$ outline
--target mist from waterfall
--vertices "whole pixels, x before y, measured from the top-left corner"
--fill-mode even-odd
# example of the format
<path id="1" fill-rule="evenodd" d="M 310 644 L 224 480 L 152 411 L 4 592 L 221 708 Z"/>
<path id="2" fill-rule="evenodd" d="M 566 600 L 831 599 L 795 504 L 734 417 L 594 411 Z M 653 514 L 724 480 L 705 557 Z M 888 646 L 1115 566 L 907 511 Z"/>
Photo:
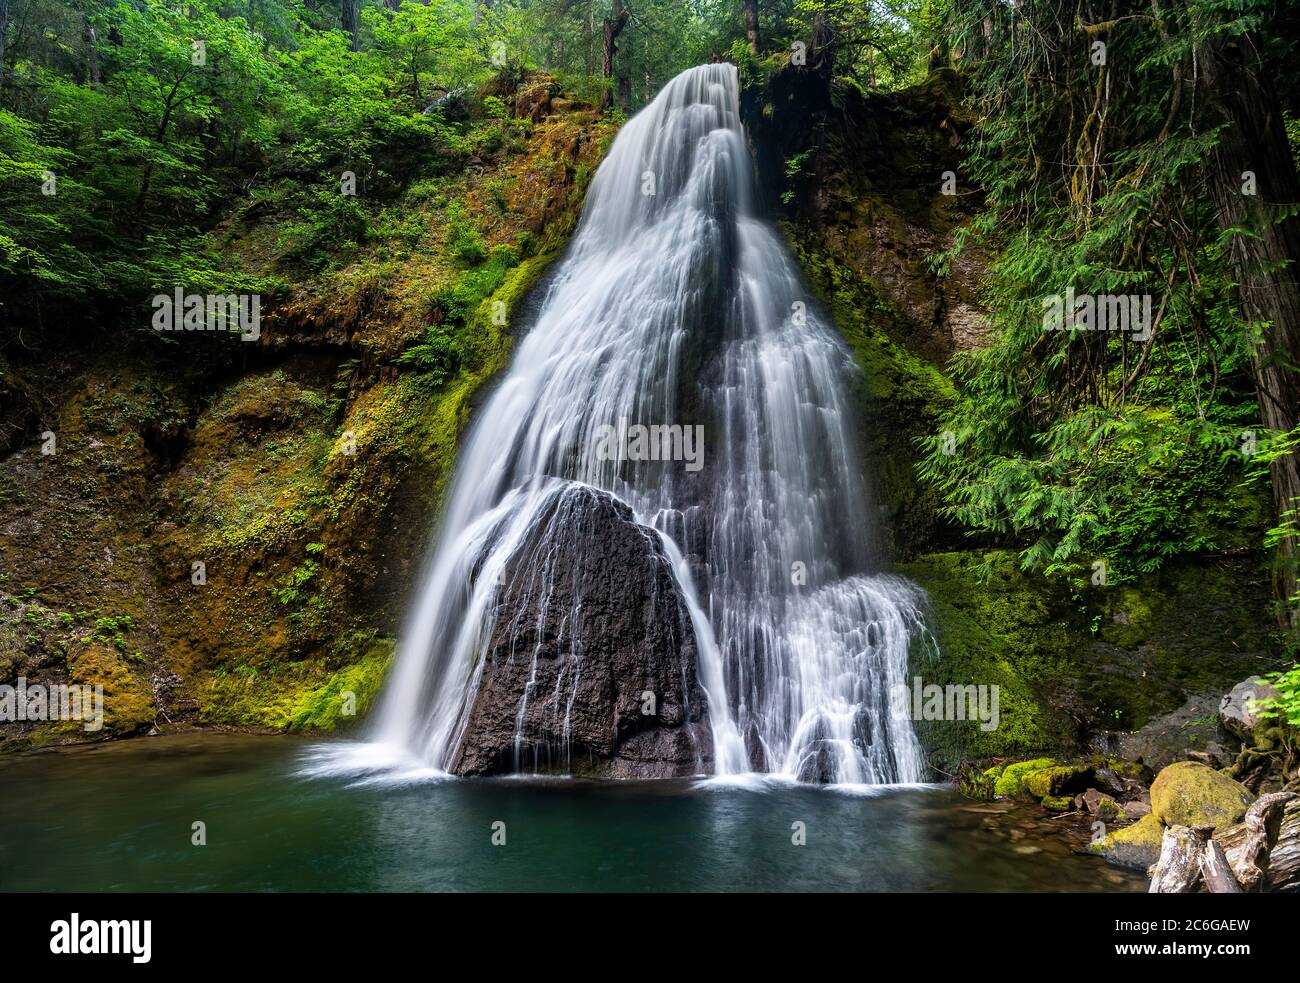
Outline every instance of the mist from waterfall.
<path id="1" fill-rule="evenodd" d="M 695 628 L 713 748 L 702 766 L 722 776 L 764 771 L 807 780 L 873 784 L 923 780 L 923 756 L 909 721 L 890 711 L 890 693 L 906 685 L 909 647 L 924 634 L 921 591 L 904 579 L 880 573 L 851 404 L 856 370 L 841 340 L 819 314 L 779 233 L 755 214 L 752 166 L 739 117 L 737 70 L 727 63 L 684 71 L 622 129 L 594 179 L 572 245 L 549 279 L 535 321 L 520 338 L 509 370 L 475 420 L 463 447 L 437 540 L 372 726 L 374 743 L 404 748 L 435 770 L 447 770 L 464 735 L 494 621 L 510 615 L 496 604 L 503 572 L 534 524 L 575 481 L 608 491 L 630 505 L 638 522 L 660 535 Z M 607 429 L 636 425 L 703 426 L 703 466 L 691 471 L 680 461 L 621 461 L 593 451 Z"/>

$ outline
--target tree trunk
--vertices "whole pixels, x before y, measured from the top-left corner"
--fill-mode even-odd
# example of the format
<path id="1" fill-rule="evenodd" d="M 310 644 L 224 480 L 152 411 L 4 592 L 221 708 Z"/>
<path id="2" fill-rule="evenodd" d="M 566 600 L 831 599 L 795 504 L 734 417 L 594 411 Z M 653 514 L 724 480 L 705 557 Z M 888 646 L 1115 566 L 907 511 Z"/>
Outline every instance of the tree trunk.
<path id="1" fill-rule="evenodd" d="M 9 0 L 0 0 L 0 93 L 2 95 L 5 72 L 5 62 L 6 52 L 5 41 L 9 17 Z"/>
<path id="2" fill-rule="evenodd" d="M 87 46 L 87 68 L 89 84 L 93 87 L 98 87 L 101 83 L 101 78 L 96 41 L 97 37 L 95 29 L 87 22 L 84 28 L 84 36 Z M 1 5 L 8 0 L 0 0 Z"/>
<path id="3" fill-rule="evenodd" d="M 342 0 L 341 15 L 342 29 L 351 35 L 350 50 L 354 52 L 359 51 L 359 33 L 358 0 Z"/>
<path id="4" fill-rule="evenodd" d="M 808 53 L 808 67 L 829 82 L 833 74 L 834 51 L 833 46 L 833 36 L 825 13 L 819 12 L 812 17 Z"/>
<path id="5" fill-rule="evenodd" d="M 1252 37 L 1246 36 L 1209 49 L 1202 59 L 1208 87 L 1217 97 L 1223 121 L 1228 124 L 1214 153 L 1210 185 L 1222 228 L 1248 228 L 1254 235 L 1233 235 L 1230 253 L 1238 283 L 1242 313 L 1247 321 L 1264 324 L 1262 339 L 1251 359 L 1263 425 L 1275 431 L 1290 432 L 1300 423 L 1300 237 L 1300 219 L 1284 212 L 1300 200 L 1300 184 L 1290 152 L 1276 89 L 1256 56 Z M 1293 452 L 1274 460 L 1270 466 L 1274 500 L 1280 522 L 1297 520 L 1294 511 L 1300 504 L 1300 454 Z M 1281 541 L 1276 565 L 1275 588 L 1287 605 L 1296 593 L 1296 536 L 1288 536 Z M 1288 623 L 1296 626 L 1296 609 L 1290 605 Z M 1255 194 L 1245 193 L 1252 174 Z"/>
<path id="6" fill-rule="evenodd" d="M 617 50 L 616 41 L 630 17 L 621 0 L 614 0 L 611 17 L 603 19 L 602 50 L 602 78 L 606 84 L 602 92 L 602 108 L 609 108 L 613 101 L 613 88 L 608 84 L 612 76 L 614 56 Z"/>
<path id="7" fill-rule="evenodd" d="M 750 51 L 755 55 L 759 55 L 760 42 L 757 0 L 744 0 L 744 18 L 746 35 Z"/>

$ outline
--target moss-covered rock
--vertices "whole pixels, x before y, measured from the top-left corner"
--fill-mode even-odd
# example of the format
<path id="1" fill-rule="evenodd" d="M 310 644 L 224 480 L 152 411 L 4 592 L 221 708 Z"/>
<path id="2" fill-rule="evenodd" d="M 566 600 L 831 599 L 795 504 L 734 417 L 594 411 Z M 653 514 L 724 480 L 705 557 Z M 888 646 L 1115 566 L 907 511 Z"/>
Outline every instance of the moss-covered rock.
<path id="1" fill-rule="evenodd" d="M 1092 778 L 1093 772 L 1090 767 L 1078 765 L 1063 765 L 1054 767 L 1039 769 L 1026 774 L 1022 783 L 1024 790 L 1033 797 L 1060 796 L 1080 791 L 1087 787 Z"/>
<path id="2" fill-rule="evenodd" d="M 1127 815 L 1121 805 L 1108 796 L 1102 796 L 1097 806 L 1096 814 L 1099 819 L 1108 823 L 1120 822 L 1126 819 Z"/>
<path id="3" fill-rule="evenodd" d="M 1050 758 L 1037 758 L 1005 765 L 996 777 L 995 786 L 995 794 L 1000 797 L 1016 798 L 1028 795 L 1024 786 L 1025 779 L 1038 771 L 1056 766 L 1057 762 Z"/>
<path id="4" fill-rule="evenodd" d="M 1000 726 L 987 732 L 971 721 L 918 721 L 918 733 L 936 765 L 950 772 L 963 757 L 1021 756 L 1046 749 L 1077 754 L 1088 735 L 1104 730 L 1127 731 L 1183 704 L 1189 692 L 1211 688 L 1240 678 L 1243 668 L 1269 658 L 1277 643 L 1257 613 L 1265 602 L 1241 603 L 1243 592 L 1255 591 L 1248 564 L 1205 569 L 1198 565 L 1175 565 L 1141 580 L 1140 589 L 1081 588 L 1066 578 L 1024 572 L 1010 551 L 931 553 L 897 567 L 927 590 L 937 653 L 918 649 L 910 669 L 927 683 L 998 686 Z"/>
<path id="5" fill-rule="evenodd" d="M 1239 821 L 1255 797 L 1247 788 L 1226 775 L 1199 762 L 1185 761 L 1168 766 L 1159 773 L 1151 787 L 1152 814 L 1167 826 L 1212 826 L 1218 830 Z"/>
<path id="6" fill-rule="evenodd" d="M 1165 826 L 1155 815 L 1147 815 L 1132 824 L 1107 835 L 1102 839 L 1092 843 L 1089 848 L 1091 852 L 1104 856 L 1108 863 L 1120 867 L 1144 872 L 1159 859 Z"/>
<path id="7" fill-rule="evenodd" d="M 149 728 L 155 720 L 156 711 L 148 683 L 116 650 L 104 644 L 93 643 L 75 649 L 68 659 L 68 679 L 71 684 L 80 686 L 103 687 L 104 729 L 106 735 L 124 736 L 138 733 Z M 77 728 L 84 729 L 81 724 L 73 724 L 73 733 Z"/>

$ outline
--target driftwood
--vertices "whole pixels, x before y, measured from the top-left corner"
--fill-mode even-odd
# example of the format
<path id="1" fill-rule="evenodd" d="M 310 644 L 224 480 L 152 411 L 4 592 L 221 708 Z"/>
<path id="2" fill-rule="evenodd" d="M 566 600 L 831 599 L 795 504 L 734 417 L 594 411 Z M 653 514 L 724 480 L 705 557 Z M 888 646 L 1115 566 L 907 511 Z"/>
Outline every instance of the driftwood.
<path id="1" fill-rule="evenodd" d="M 1206 885 L 1211 893 L 1243 893 L 1243 890 L 1227 860 L 1223 847 L 1214 838 L 1208 838 L 1200 862 L 1200 871 Z"/>
<path id="2" fill-rule="evenodd" d="M 1151 870 L 1151 882 L 1148 893 L 1195 893 L 1202 884 L 1201 862 L 1205 853 L 1211 830 L 1206 827 L 1191 828 L 1184 826 L 1173 826 L 1164 831 L 1160 858 Z"/>
<path id="3" fill-rule="evenodd" d="M 1225 829 L 1216 838 L 1223 847 L 1229 864 L 1242 888 L 1247 892 L 1272 891 L 1300 887 L 1300 797 L 1287 791 L 1263 796 L 1250 806 L 1243 822 Z"/>
<path id="4" fill-rule="evenodd" d="M 1204 887 L 1213 893 L 1235 893 L 1300 889 L 1300 797 L 1292 793 L 1275 793 L 1260 798 L 1249 807 L 1243 822 L 1230 826 L 1213 836 L 1213 827 L 1171 827 L 1164 832 L 1160 858 L 1151 869 L 1150 893 L 1193 893 Z"/>

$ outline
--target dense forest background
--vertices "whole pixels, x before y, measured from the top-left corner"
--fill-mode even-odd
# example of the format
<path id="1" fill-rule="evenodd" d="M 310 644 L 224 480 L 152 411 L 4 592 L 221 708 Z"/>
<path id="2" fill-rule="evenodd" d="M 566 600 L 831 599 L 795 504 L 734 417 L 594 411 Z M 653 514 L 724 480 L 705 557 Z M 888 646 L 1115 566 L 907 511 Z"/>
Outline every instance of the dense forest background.
<path id="1" fill-rule="evenodd" d="M 492 369 L 476 310 L 525 262 L 558 246 L 530 228 L 498 234 L 481 218 L 519 192 L 510 172 L 470 189 L 449 182 L 523 146 L 536 126 L 517 95 L 542 71 L 567 107 L 589 111 L 605 138 L 684 67 L 721 58 L 738 63 L 748 98 L 771 98 L 771 79 L 793 75 L 850 118 L 849 101 L 947 79 L 960 95 L 949 131 L 961 162 L 952 176 L 935 172 L 927 192 L 951 194 L 961 220 L 954 237 L 926 259 L 937 277 L 973 250 L 990 259 L 979 286 L 987 342 L 957 353 L 946 368 L 953 381 L 920 448 L 919 473 L 943 522 L 974 543 L 1014 549 L 1021 568 L 1121 586 L 1178 559 L 1264 554 L 1272 583 L 1271 623 L 1294 644 L 1300 425 L 1300 181 L 1300 9 L 1268 0 L 861 0 L 460 0 L 165 2 L 157 0 L 0 0 L 0 449 L 32 445 L 44 428 L 39 360 L 70 345 L 166 344 L 149 330 L 148 297 L 179 284 L 197 292 L 258 292 L 272 301 L 312 281 L 326 294 L 361 264 L 432 248 L 410 204 L 427 199 L 438 214 L 437 243 L 457 264 L 457 279 L 428 298 L 417 333 L 357 347 L 335 398 L 350 401 L 359 373 L 408 370 L 429 393 Z M 1150 334 L 1043 330 L 1043 297 L 1067 292 L 1150 295 L 1154 311 Z M 782 156 L 775 217 L 796 222 L 808 182 L 825 181 L 812 150 Z M 323 561 L 308 551 L 273 591 L 308 625 L 312 614 L 296 608 Z M 229 368 L 241 357 L 207 348 L 190 357 Z M 577 165 L 578 191 L 592 162 Z"/>
<path id="2" fill-rule="evenodd" d="M 925 66 L 918 33 L 926 15 L 921 7 L 799 1 L 764 7 L 762 44 L 733 2 L 648 2 L 634 7 L 568 0 L 530 2 L 334 3 L 255 1 L 247 4 L 5 0 L 0 5 L 0 133 L 5 155 L 4 267 L 9 304 L 18 309 L 57 299 L 94 311 L 93 298 L 134 298 L 161 282 L 248 285 L 235 270 L 217 268 L 205 253 L 202 234 L 228 209 L 233 196 L 265 199 L 319 181 L 317 192 L 294 202 L 300 218 L 285 234 L 307 251 L 346 242 L 364 227 L 363 204 L 332 193 L 342 170 L 354 172 L 369 197 L 388 195 L 422 169 L 463 165 L 474 152 L 448 120 L 457 98 L 494 77 L 519 77 L 529 68 L 542 68 L 583 99 L 630 113 L 648 101 L 665 81 L 692 64 L 801 45 L 814 19 L 833 41 L 838 70 L 874 87 L 919 78 Z"/>

